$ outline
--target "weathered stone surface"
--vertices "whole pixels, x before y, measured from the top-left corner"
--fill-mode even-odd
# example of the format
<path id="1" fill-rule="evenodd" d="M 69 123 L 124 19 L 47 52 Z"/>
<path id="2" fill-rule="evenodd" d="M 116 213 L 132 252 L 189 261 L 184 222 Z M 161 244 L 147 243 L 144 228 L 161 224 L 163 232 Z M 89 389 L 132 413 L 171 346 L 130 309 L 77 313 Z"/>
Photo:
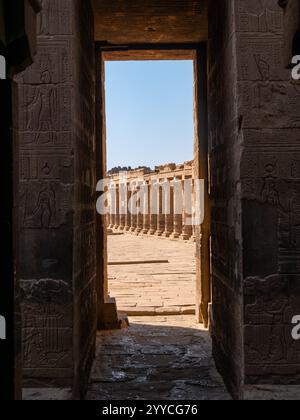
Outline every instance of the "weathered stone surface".
<path id="1" fill-rule="evenodd" d="M 72 398 L 72 391 L 71 389 L 61 388 L 62 389 L 56 388 L 29 388 L 23 390 L 23 400 L 28 401 L 61 401 L 71 400 Z"/>
<path id="2" fill-rule="evenodd" d="M 18 279 L 21 280 L 24 336 L 23 345 L 26 384 L 39 382 L 45 386 L 74 386 L 73 393 L 79 395 L 83 392 L 92 361 L 95 342 L 96 320 L 96 298 L 95 279 L 96 263 L 94 190 L 96 179 L 94 121 L 95 83 L 93 31 L 93 16 L 89 2 L 79 0 L 45 1 L 38 22 L 38 36 L 37 55 L 32 66 L 16 78 L 15 101 L 15 137 L 17 145 L 16 167 L 20 169 L 18 175 L 19 186 L 18 207 L 20 232 L 19 239 L 19 250 Z"/>
<path id="3" fill-rule="evenodd" d="M 12 107 L 12 78 L 17 72 L 25 69 L 31 64 L 36 52 L 36 29 L 37 15 L 40 9 L 40 0 L 13 0 L 9 2 L 1 1 L 0 10 L 0 44 L 1 66 L 1 79 L 6 79 L 0 81 L 0 115 L 1 147 L 0 151 L 1 161 L 0 175 L 3 182 L 1 190 L 2 194 L 0 224 L 0 234 L 3 244 L 0 260 L 0 309 L 1 317 L 5 317 L 6 331 L 6 340 L 1 340 L 0 347 L 1 358 L 0 363 L 0 400 L 21 400 L 22 372 L 21 339 L 21 321 L 19 303 L 19 291 L 15 276 L 16 257 L 13 253 L 14 243 L 17 237 L 18 228 L 12 210 L 14 205 L 13 158 L 13 144 L 12 121 L 14 111 Z"/>
<path id="4" fill-rule="evenodd" d="M 205 178 L 208 207 L 205 223 L 193 232 L 185 225 L 183 215 L 163 219 L 161 212 L 148 219 L 139 214 L 121 219 L 118 212 L 109 219 L 110 226 L 145 233 L 185 238 L 194 234 L 196 242 L 196 270 L 203 283 L 197 285 L 197 314 L 207 322 L 208 304 L 212 293 L 211 325 L 214 355 L 219 369 L 235 397 L 246 398 L 261 384 L 298 385 L 300 380 L 299 345 L 291 337 L 291 319 L 299 309 L 300 242 L 299 219 L 300 168 L 299 129 L 299 84 L 291 78 L 286 56 L 290 54 L 292 34 L 299 23 L 291 14 L 296 1 L 282 2 L 275 0 L 216 0 L 209 7 L 208 80 L 208 133 L 206 115 L 205 47 L 198 48 L 196 55 L 196 110 L 198 114 L 194 176 Z M 116 316 L 116 307 L 106 300 L 105 265 L 105 234 L 96 229 L 95 209 L 96 159 L 104 161 L 105 146 L 95 145 L 94 126 L 95 81 L 93 17 L 89 2 L 81 0 L 45 0 L 38 24 L 38 54 L 32 67 L 17 77 L 18 86 L 15 95 L 16 196 L 19 228 L 18 271 L 23 297 L 24 358 L 27 375 L 34 385 L 74 387 L 73 395 L 83 395 L 95 348 L 96 312 L 96 282 L 103 293 L 98 298 L 109 321 Z M 192 344 L 177 347 L 162 339 L 163 345 L 145 343 L 137 348 L 136 336 L 119 341 L 124 332 L 118 332 L 116 343 L 109 344 L 106 356 L 128 351 L 145 359 L 153 355 L 163 357 L 148 372 L 141 366 L 113 373 L 112 364 L 100 365 L 96 382 L 103 373 L 108 383 L 93 384 L 89 396 L 96 399 L 108 396 L 120 386 L 119 396 L 143 398 L 152 396 L 156 386 L 160 396 L 177 398 L 192 397 L 196 399 L 221 397 L 223 388 L 209 395 L 202 393 L 203 384 L 214 387 L 209 371 L 196 361 L 194 380 L 189 366 L 184 373 L 177 363 L 178 375 L 173 381 L 168 368 L 174 367 L 172 357 L 186 357 L 186 351 L 201 351 Z M 172 8 L 172 14 L 165 3 L 145 2 L 143 14 L 138 4 L 120 6 L 119 2 L 95 1 L 96 39 L 126 44 L 146 42 L 198 42 L 205 38 L 206 2 L 167 2 Z M 152 313 L 160 312 L 166 298 L 163 294 L 148 301 L 142 298 L 140 304 Z M 156 167 L 156 174 L 149 174 L 148 182 L 163 171 L 182 182 L 181 166 Z M 169 303 L 178 311 L 177 296 L 171 296 Z M 132 389 L 127 390 L 118 383 L 131 380 Z M 98 117 L 105 114 L 99 97 Z M 127 302 L 128 308 L 135 307 L 134 299 Z M 155 13 L 150 27 L 146 18 Z M 150 385 L 135 378 L 150 379 Z M 96 264 L 101 269 L 96 280 Z M 100 245 L 96 259 L 96 241 Z M 155 57 L 163 57 L 160 51 Z"/>
<path id="5" fill-rule="evenodd" d="M 194 323 L 193 318 L 189 316 L 161 317 L 136 317 L 131 319 L 129 330 L 116 332 L 99 333 L 97 340 L 97 355 L 86 400 L 115 400 L 119 399 L 132 400 L 145 400 L 149 399 L 168 400 L 176 399 L 181 400 L 226 400 L 231 399 L 216 371 L 211 356 L 211 345 L 208 332 Z"/>
<path id="6" fill-rule="evenodd" d="M 184 243 L 165 239 L 130 235 L 126 234 L 121 236 L 108 236 L 108 256 L 110 262 L 117 261 L 136 261 L 137 253 L 141 263 L 129 265 L 109 265 L 109 290 L 111 295 L 116 297 L 118 309 L 125 312 L 129 315 L 157 315 L 195 314 L 195 262 L 194 255 L 195 245 L 191 243 Z M 146 264 L 147 260 L 154 260 L 163 256 L 170 262 L 162 264 Z"/>
<path id="7" fill-rule="evenodd" d="M 298 168 L 299 140 L 299 107 L 300 99 L 298 85 L 292 80 L 284 57 L 287 47 L 286 41 L 291 34 L 286 32 L 284 12 L 276 0 L 265 0 L 258 2 L 247 0 L 219 2 L 222 22 L 218 29 L 211 25 L 209 78 L 210 82 L 210 147 L 212 179 L 212 196 L 214 204 L 212 211 L 213 293 L 212 333 L 214 338 L 214 353 L 219 366 L 235 390 L 237 396 L 243 397 L 243 376 L 246 383 L 299 384 L 299 368 L 298 345 L 291 337 L 291 316 L 299 311 L 300 304 L 296 278 L 299 278 L 299 238 L 298 221 L 299 173 Z M 211 10 L 211 18 L 217 25 L 218 17 Z M 231 307 L 230 313 L 223 308 Z M 222 319 L 227 319 L 226 327 Z"/>

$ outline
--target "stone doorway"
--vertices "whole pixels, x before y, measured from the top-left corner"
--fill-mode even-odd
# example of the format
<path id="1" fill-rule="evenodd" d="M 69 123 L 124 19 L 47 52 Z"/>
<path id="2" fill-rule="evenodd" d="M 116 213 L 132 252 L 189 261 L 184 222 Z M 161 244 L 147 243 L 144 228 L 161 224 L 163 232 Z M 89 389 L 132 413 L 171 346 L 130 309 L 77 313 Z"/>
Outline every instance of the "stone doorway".
<path id="1" fill-rule="evenodd" d="M 94 142 L 95 76 L 97 74 L 97 109 L 104 112 L 101 78 L 104 53 L 139 54 L 147 42 L 149 51 L 170 51 L 179 43 L 179 51 L 189 49 L 188 44 L 196 51 L 197 74 L 203 75 L 196 82 L 198 104 L 198 142 L 194 145 L 199 164 L 197 178 L 207 179 L 207 155 L 209 154 L 210 180 L 207 190 L 210 196 L 211 220 L 196 232 L 196 266 L 205 281 L 199 284 L 196 310 L 200 320 L 208 322 L 208 309 L 211 293 L 213 297 L 211 324 L 214 358 L 228 386 L 236 398 L 245 398 L 249 389 L 267 385 L 277 389 L 295 388 L 299 383 L 299 342 L 292 339 L 292 317 L 299 312 L 299 234 L 299 86 L 292 80 L 283 55 L 285 32 L 290 29 L 287 13 L 275 0 L 217 0 L 213 2 L 190 0 L 184 2 L 155 0 L 134 4 L 125 1 L 119 14 L 120 1 L 112 0 L 93 0 L 93 7 L 88 0 L 56 1 L 45 0 L 38 26 L 38 52 L 33 65 L 19 76 L 13 97 L 15 150 L 16 211 L 18 222 L 17 278 L 21 291 L 24 346 L 23 370 L 26 386 L 73 387 L 73 397 L 83 396 L 94 356 L 96 330 L 118 323 L 115 303 L 108 298 L 106 267 L 107 259 L 104 223 L 95 217 L 95 179 L 102 179 L 105 171 L 105 145 L 102 141 L 104 126 L 97 113 L 97 143 Z M 207 42 L 209 51 L 207 61 L 202 53 L 206 47 L 201 42 Z M 96 168 L 95 155 L 103 157 L 103 162 Z M 95 71 L 95 40 L 97 44 L 97 73 Z M 208 116 L 205 98 L 208 87 Z M 211 270 L 208 264 L 211 249 Z M 212 279 L 212 294 L 210 290 L 210 274 Z M 142 44 L 133 46 L 134 39 Z"/>
<path id="2" fill-rule="evenodd" d="M 104 246 L 98 254 L 105 255 L 100 268 L 103 285 L 101 292 L 111 305 L 115 303 L 112 297 L 116 298 L 116 314 L 122 319 L 123 312 L 129 316 L 129 329 L 112 332 L 111 320 L 98 335 L 97 352 L 87 399 L 101 399 L 113 395 L 117 398 L 146 398 L 148 394 L 140 385 L 145 380 L 145 388 L 163 390 L 163 399 L 186 398 L 192 389 L 194 399 L 228 399 L 228 395 L 213 363 L 211 343 L 207 329 L 208 323 L 208 305 L 210 301 L 209 220 L 209 205 L 205 206 L 207 213 L 203 227 L 185 225 L 183 215 L 179 221 L 177 216 L 156 215 L 139 215 L 120 214 L 120 175 L 114 175 L 113 213 L 98 220 L 102 233 L 100 246 Z M 169 165 L 157 168 L 156 174 L 140 171 L 129 173 L 129 177 L 141 176 L 145 180 L 154 176 L 179 179 L 204 177 L 207 200 L 208 192 L 207 100 L 206 93 L 206 45 L 191 46 L 184 50 L 175 46 L 154 47 L 153 45 L 129 48 L 125 51 L 98 45 L 96 52 L 98 59 L 98 104 L 101 108 L 102 117 L 98 122 L 98 148 L 102 153 L 102 161 L 98 173 L 105 177 L 107 168 L 104 157 L 107 149 L 106 138 L 105 85 L 104 64 L 106 60 L 186 60 L 194 60 L 194 111 L 195 133 L 194 161 L 179 166 Z M 192 369 L 179 364 L 182 356 L 188 364 L 198 364 L 199 370 L 192 380 Z M 194 343 L 195 354 L 190 356 L 189 345 Z M 144 377 L 141 373 L 144 369 L 149 373 Z M 122 384 L 130 382 L 125 390 Z M 198 242 L 200 230 L 202 243 Z M 104 381 L 110 385 L 105 390 Z M 112 350 L 115 357 L 108 357 Z M 200 360 L 202 356 L 205 361 L 203 366 Z"/>
<path id="3" fill-rule="evenodd" d="M 149 45 L 122 47 L 110 47 L 96 44 L 98 90 L 97 95 L 97 103 L 102 111 L 95 114 L 103 117 L 98 118 L 97 129 L 98 137 L 97 141 L 99 154 L 102 158 L 101 165 L 98 165 L 98 172 L 102 180 L 106 175 L 106 140 L 105 83 L 105 61 L 174 60 L 188 60 L 193 62 L 194 70 L 194 160 L 181 165 L 171 164 L 156 168 L 155 173 L 148 173 L 144 171 L 128 173 L 129 179 L 142 178 L 149 187 L 155 176 L 160 183 L 165 179 L 173 179 L 181 183 L 186 179 L 203 179 L 206 205 L 205 210 L 205 220 L 201 227 L 196 225 L 190 226 L 184 223 L 185 214 L 179 216 L 174 214 L 168 216 L 161 214 L 159 210 L 157 216 L 140 214 L 136 216 L 119 214 L 121 180 L 116 176 L 111 178 L 115 186 L 114 197 L 114 214 L 108 217 L 98 218 L 98 226 L 102 233 L 98 243 L 98 255 L 104 255 L 104 260 L 98 266 L 98 279 L 102 279 L 102 288 L 100 292 L 100 299 L 104 298 L 113 304 L 108 292 L 115 291 L 112 296 L 119 296 L 118 289 L 118 279 L 109 291 L 108 278 L 116 273 L 122 277 L 122 260 L 118 264 L 118 269 L 109 267 L 110 274 L 107 269 L 107 264 L 116 266 L 116 261 L 108 261 L 107 238 L 107 233 L 112 234 L 130 232 L 141 236 L 146 235 L 191 241 L 196 247 L 190 249 L 194 266 L 192 273 L 196 280 L 196 284 L 187 289 L 189 296 L 181 306 L 180 299 L 172 301 L 173 305 L 179 313 L 184 312 L 188 314 L 195 313 L 198 322 L 208 326 L 208 306 L 211 299 L 209 243 L 210 220 L 208 196 L 208 161 L 207 116 L 206 65 L 206 48 L 205 44 L 180 46 L 172 45 Z M 151 313 L 156 310 L 164 312 L 163 307 L 167 304 L 159 298 L 160 291 L 158 288 L 156 299 L 153 295 L 154 305 L 149 307 Z M 131 310 L 122 302 L 120 309 L 126 309 L 131 314 L 145 312 L 145 308 L 137 312 Z M 174 192 L 172 191 L 171 203 L 172 213 L 175 205 L 174 200 Z M 135 306 L 142 308 L 143 298 L 140 302 L 130 302 Z M 158 201 L 164 200 L 162 192 L 158 190 Z M 109 242 L 113 244 L 115 239 L 108 237 Z M 169 310 L 169 314 L 174 316 L 174 310 Z M 196 253 L 196 261 L 193 259 Z M 200 239 L 200 229 L 202 234 Z"/>

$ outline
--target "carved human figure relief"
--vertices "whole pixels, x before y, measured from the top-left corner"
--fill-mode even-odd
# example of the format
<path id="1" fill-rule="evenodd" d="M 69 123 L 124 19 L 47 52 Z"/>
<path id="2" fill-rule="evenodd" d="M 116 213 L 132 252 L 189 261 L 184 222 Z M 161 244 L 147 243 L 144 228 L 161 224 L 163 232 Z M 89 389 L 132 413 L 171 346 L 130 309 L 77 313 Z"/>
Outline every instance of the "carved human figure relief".
<path id="1" fill-rule="evenodd" d="M 56 201 L 56 197 L 55 192 L 53 188 L 50 184 L 43 185 L 38 193 L 35 204 L 33 210 L 28 209 L 28 204 L 26 199 L 27 204 L 25 210 L 24 226 L 28 228 L 43 228 L 47 229 L 55 227 L 57 222 Z"/>
<path id="2" fill-rule="evenodd" d="M 33 212 L 33 216 L 37 216 L 41 223 L 41 227 L 46 228 L 50 228 L 54 222 L 55 224 L 56 214 L 56 209 L 55 194 L 53 190 L 50 185 L 46 184 L 39 194 L 36 206 Z"/>

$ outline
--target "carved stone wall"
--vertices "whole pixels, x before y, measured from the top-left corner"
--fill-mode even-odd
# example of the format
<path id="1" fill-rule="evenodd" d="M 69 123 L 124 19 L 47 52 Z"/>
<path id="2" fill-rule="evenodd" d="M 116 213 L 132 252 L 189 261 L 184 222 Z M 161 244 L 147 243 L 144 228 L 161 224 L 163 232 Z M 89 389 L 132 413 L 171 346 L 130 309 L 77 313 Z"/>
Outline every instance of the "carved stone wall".
<path id="1" fill-rule="evenodd" d="M 213 342 L 213 352 L 217 365 L 230 388 L 238 395 L 243 381 L 242 304 L 242 255 L 241 212 L 241 195 L 239 190 L 240 174 L 240 159 L 242 147 L 239 116 L 237 106 L 237 71 L 235 33 L 235 0 L 224 1 L 211 2 L 211 8 L 209 12 L 210 32 L 208 54 L 209 67 L 208 71 L 209 111 L 209 137 L 211 217 L 212 281 L 212 292 L 213 312 L 211 316 L 211 326 Z"/>
<path id="2" fill-rule="evenodd" d="M 245 383 L 300 384 L 300 343 L 293 340 L 291 336 L 291 320 L 300 310 L 300 132 L 300 86 L 291 77 L 291 71 L 285 68 L 284 56 L 285 40 L 284 13 L 277 0 L 265 0 L 259 3 L 248 0 L 239 2 L 237 25 L 239 114 L 242 116 L 242 134 L 244 148 L 241 163 L 243 230 L 243 249 L 244 305 Z"/>
<path id="3" fill-rule="evenodd" d="M 22 384 L 21 373 L 22 369 L 21 352 L 21 329 L 18 286 L 15 280 L 15 265 L 16 255 L 14 247 L 16 243 L 17 225 L 13 217 L 14 197 L 13 188 L 13 152 L 12 123 L 12 78 L 15 73 L 24 69 L 31 64 L 35 53 L 36 41 L 36 17 L 40 6 L 38 0 L 13 0 L 9 2 L 0 0 L 0 46 L 1 62 L 7 80 L 0 80 L 0 127 L 1 137 L 0 156 L 1 160 L 0 167 L 0 176 L 3 181 L 2 188 L 1 212 L 0 221 L 0 235 L 3 245 L 0 260 L 0 314 L 5 317 L 6 329 L 6 340 L 0 340 L 0 352 L 1 356 L 0 365 L 0 400 L 6 400 L 21 399 L 22 393 Z"/>
<path id="4" fill-rule="evenodd" d="M 19 240 L 19 265 L 17 270 L 22 292 L 24 372 L 28 384 L 59 385 L 74 385 L 74 392 L 83 391 L 77 386 L 88 374 L 94 349 L 96 321 L 95 272 L 95 209 L 94 205 L 95 171 L 94 103 L 95 79 L 93 32 L 93 16 L 88 0 L 43 0 L 43 9 L 38 22 L 38 53 L 33 65 L 18 77 L 15 98 L 17 157 L 15 164 L 19 175 L 18 206 L 20 231 Z"/>
<path id="5" fill-rule="evenodd" d="M 276 0 L 238 0 L 225 2 L 219 1 L 217 14 L 215 4 L 210 14 L 211 24 L 209 82 L 210 90 L 210 137 L 212 216 L 213 308 L 213 331 L 214 353 L 220 369 L 237 396 L 242 396 L 242 385 L 247 384 L 300 384 L 300 343 L 291 339 L 291 319 L 300 311 L 300 227 L 300 151 L 299 147 L 300 125 L 299 113 L 300 99 L 300 85 L 291 79 L 291 71 L 286 68 L 284 51 L 285 45 L 284 11 Z"/>

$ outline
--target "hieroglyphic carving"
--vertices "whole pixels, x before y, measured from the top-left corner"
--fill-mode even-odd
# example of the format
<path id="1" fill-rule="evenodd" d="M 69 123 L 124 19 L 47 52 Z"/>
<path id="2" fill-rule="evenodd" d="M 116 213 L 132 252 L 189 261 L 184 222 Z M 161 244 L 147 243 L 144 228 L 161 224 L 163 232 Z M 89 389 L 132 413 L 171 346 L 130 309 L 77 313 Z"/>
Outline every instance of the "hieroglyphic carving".
<path id="1" fill-rule="evenodd" d="M 71 190 L 69 186 L 65 186 L 56 182 L 31 182 L 22 185 L 20 192 L 20 223 L 22 228 L 31 229 L 52 229 L 57 228 L 66 223 L 66 218 L 71 209 Z"/>
<path id="2" fill-rule="evenodd" d="M 18 104 L 18 110 L 15 114 L 14 126 L 16 133 L 19 158 L 16 164 L 19 176 L 19 194 L 18 201 L 20 236 L 20 271 L 17 275 L 24 279 L 23 310 L 25 314 L 23 326 L 25 339 L 24 347 L 26 376 L 52 383 L 60 375 L 64 380 L 64 384 L 73 377 L 74 369 L 80 369 L 80 375 L 85 369 L 79 362 L 87 359 L 85 352 L 91 353 L 91 348 L 95 340 L 95 322 L 89 321 L 85 330 L 80 328 L 81 320 L 73 316 L 82 304 L 80 297 L 88 285 L 93 295 L 96 264 L 95 237 L 95 210 L 94 201 L 96 177 L 95 172 L 94 101 L 95 90 L 93 17 L 90 2 L 85 0 L 42 0 L 43 8 L 38 20 L 38 38 L 37 53 L 33 65 L 15 78 L 17 84 L 15 98 Z M 82 355 L 74 368 L 73 351 L 77 342 L 84 344 L 85 338 L 90 340 L 89 349 L 82 345 L 79 350 Z M 94 295 L 91 299 L 89 293 L 86 297 L 90 303 L 83 314 L 87 319 L 90 313 L 95 314 Z M 60 302 L 59 292 L 65 297 L 65 301 Z M 66 292 L 66 284 L 73 284 Z M 57 277 L 61 280 L 45 280 Z M 74 376 L 79 377 L 79 371 Z M 77 334 L 74 339 L 74 330 Z"/>
<path id="3" fill-rule="evenodd" d="M 37 180 L 62 180 L 63 183 L 67 184 L 71 181 L 72 177 L 73 165 L 73 157 L 66 155 L 62 154 L 59 157 L 58 153 L 53 156 L 49 153 L 48 155 L 42 154 L 35 154 L 31 152 L 26 152 L 24 150 L 20 158 L 20 172 L 19 176 L 21 181 Z"/>
<path id="4" fill-rule="evenodd" d="M 24 85 L 22 89 L 20 86 L 19 99 L 23 110 L 20 114 L 19 129 L 25 132 L 30 132 L 32 137 L 32 143 L 37 145 L 41 143 L 54 143 L 54 131 L 69 131 L 71 128 L 71 87 L 67 86 L 58 87 L 51 85 L 42 85 L 36 86 Z M 41 139 L 40 133 L 48 133 L 47 141 Z"/>
<path id="5" fill-rule="evenodd" d="M 299 307 L 300 301 L 300 288 L 297 276 L 290 276 L 274 275 L 265 279 L 257 278 L 250 278 L 246 280 L 245 287 L 245 320 L 246 326 L 245 330 L 247 370 L 247 375 L 280 375 L 284 369 L 291 373 L 295 373 L 295 368 L 300 364 L 300 345 L 293 340 L 291 334 L 291 319 Z M 260 366 L 263 362 L 264 366 L 263 371 Z M 286 367 L 291 366 L 290 370 Z"/>
<path id="6" fill-rule="evenodd" d="M 26 71 L 17 76 L 16 80 L 21 81 L 27 84 L 37 85 L 46 84 L 55 84 L 72 82 L 72 75 L 73 71 L 72 66 L 72 53 L 71 44 L 68 39 L 56 39 L 49 41 L 49 39 L 39 39 L 36 59 L 32 65 L 30 72 Z"/>
<path id="7" fill-rule="evenodd" d="M 277 33 L 282 31 L 283 27 L 283 16 L 281 10 L 277 6 L 276 2 L 272 0 L 252 0 L 251 2 L 243 0 L 238 0 L 239 26 L 239 32 L 273 33 Z"/>
<path id="8" fill-rule="evenodd" d="M 41 0 L 42 6 L 42 11 L 39 15 L 38 22 L 38 31 L 39 35 L 45 36 L 54 35 L 71 35 L 73 31 L 72 20 L 72 3 L 68 0 Z"/>
<path id="9" fill-rule="evenodd" d="M 72 367 L 71 349 L 72 339 L 72 294 L 70 288 L 64 281 L 46 279 L 48 280 L 30 281 L 21 281 L 20 285 L 22 297 L 23 323 L 23 355 L 25 368 L 45 368 L 50 369 L 60 367 Z"/>

